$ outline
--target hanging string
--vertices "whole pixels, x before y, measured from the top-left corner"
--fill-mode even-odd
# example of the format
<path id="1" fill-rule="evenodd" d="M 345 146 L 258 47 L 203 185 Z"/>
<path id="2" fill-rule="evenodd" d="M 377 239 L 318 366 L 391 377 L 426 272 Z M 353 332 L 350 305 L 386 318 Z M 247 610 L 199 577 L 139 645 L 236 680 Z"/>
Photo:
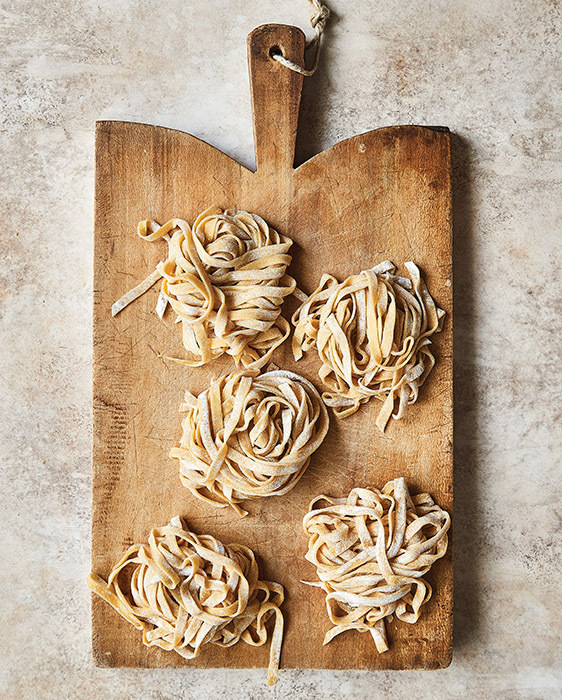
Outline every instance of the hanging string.
<path id="1" fill-rule="evenodd" d="M 316 71 L 318 67 L 320 54 L 321 38 L 327 22 L 330 16 L 330 10 L 318 0 L 309 0 L 314 9 L 310 19 L 311 24 L 315 31 L 315 35 L 306 45 L 305 51 L 315 47 L 315 55 L 313 65 L 310 70 L 300 66 L 285 57 L 280 53 L 272 54 L 272 58 L 288 68 L 305 76 L 312 76 Z"/>

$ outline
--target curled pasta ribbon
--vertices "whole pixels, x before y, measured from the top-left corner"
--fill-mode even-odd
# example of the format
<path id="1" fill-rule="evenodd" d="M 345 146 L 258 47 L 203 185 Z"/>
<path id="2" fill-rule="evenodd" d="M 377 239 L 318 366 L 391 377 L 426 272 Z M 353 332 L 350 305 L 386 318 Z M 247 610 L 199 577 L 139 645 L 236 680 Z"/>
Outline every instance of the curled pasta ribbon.
<path id="1" fill-rule="evenodd" d="M 435 561 L 446 554 L 450 515 L 434 503 L 429 494 L 410 495 L 404 479 L 399 478 L 387 483 L 382 490 L 362 488 L 353 489 L 345 500 L 320 496 L 313 500 L 303 522 L 304 531 L 309 535 L 307 560 L 316 566 L 319 583 L 302 582 L 322 588 L 327 594 L 326 603 L 329 617 L 334 626 L 325 636 L 324 645 L 343 632 L 352 629 L 371 633 L 379 654 L 388 650 L 384 619 L 394 615 L 406 623 L 414 623 L 419 619 L 421 607 L 431 598 L 432 588 L 423 578 Z M 328 502 L 327 507 L 316 507 L 319 501 Z"/>
<path id="2" fill-rule="evenodd" d="M 383 402 L 375 424 L 383 433 L 391 416 L 396 419 L 403 417 L 406 406 L 417 401 L 419 389 L 435 364 L 430 337 L 442 328 L 445 312 L 437 307 L 421 277 L 418 267 L 412 262 L 404 263 L 411 279 L 396 276 L 394 263 L 387 261 L 373 268 L 351 276 L 340 283 L 332 275 L 324 274 L 318 287 L 296 311 L 291 319 L 295 327 L 292 344 L 295 360 L 315 346 L 322 363 L 319 375 L 327 390 L 321 395 L 327 405 L 331 406 L 338 417 L 344 418 L 354 413 L 373 396 Z"/>
<path id="3" fill-rule="evenodd" d="M 255 371 L 246 370 L 232 373 L 213 380 L 209 388 L 196 397 L 187 392 L 180 410 L 187 412 L 183 424 L 183 433 L 180 446 L 170 450 L 170 456 L 179 462 L 181 482 L 198 498 L 217 507 L 232 506 L 240 516 L 248 513 L 236 504 L 244 500 L 285 494 L 293 488 L 307 468 L 312 454 L 321 444 L 328 430 L 329 422 L 328 414 L 319 394 L 311 383 L 295 373 L 281 370 L 273 370 L 260 375 Z"/>
<path id="4" fill-rule="evenodd" d="M 257 369 L 266 365 L 274 350 L 289 336 L 290 326 L 280 314 L 284 297 L 294 293 L 296 281 L 285 272 L 292 259 L 288 253 L 292 240 L 274 230 L 259 216 L 245 211 L 225 210 L 213 206 L 198 216 L 192 228 L 183 219 L 172 219 L 162 226 L 152 220 L 140 221 L 137 234 L 145 241 L 167 240 L 169 247 L 168 259 L 158 264 L 156 271 L 112 306 L 114 316 L 163 277 L 157 310 L 161 318 L 169 302 L 182 325 L 184 346 L 190 356 L 186 359 L 170 358 L 189 366 L 201 366 L 227 353 L 246 368 Z"/>
<path id="5" fill-rule="evenodd" d="M 268 685 L 276 683 L 283 635 L 283 616 L 279 607 L 284 599 L 284 587 L 278 583 L 259 580 L 258 566 L 252 550 L 239 544 L 225 545 L 209 535 L 197 535 L 189 531 L 180 517 L 173 517 L 168 525 L 151 530 L 147 544 L 138 544 L 131 546 L 111 572 L 107 582 L 94 573 L 89 575 L 87 582 L 92 591 L 109 603 L 118 613 L 142 633 L 143 644 L 174 651 L 186 659 L 196 658 L 207 643 L 229 648 L 241 640 L 252 646 L 260 646 L 266 643 L 268 636 L 266 624 L 271 617 L 275 618 L 270 650 Z"/>

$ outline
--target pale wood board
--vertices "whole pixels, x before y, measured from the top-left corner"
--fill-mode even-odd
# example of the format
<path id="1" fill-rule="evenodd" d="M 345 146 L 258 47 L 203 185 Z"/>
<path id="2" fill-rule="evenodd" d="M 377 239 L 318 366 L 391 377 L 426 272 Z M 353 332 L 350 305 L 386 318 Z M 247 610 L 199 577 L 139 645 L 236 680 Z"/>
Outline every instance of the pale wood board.
<path id="1" fill-rule="evenodd" d="M 429 491 L 440 505 L 452 512 L 453 480 L 452 445 L 452 250 L 449 132 L 445 129 L 410 126 L 385 128 L 350 138 L 293 169 L 293 159 L 302 77 L 270 59 L 269 48 L 279 45 L 287 56 L 302 63 L 304 39 L 299 29 L 276 25 L 259 28 L 248 37 L 258 170 L 253 173 L 190 134 L 148 125 L 120 122 L 98 122 L 96 137 L 95 258 L 94 271 L 94 410 L 92 570 L 105 577 L 130 543 L 145 541 L 151 527 L 166 524 L 175 513 L 186 517 L 192 530 L 250 546 L 258 553 L 264 577 L 286 586 L 286 633 L 281 662 L 286 668 L 375 669 L 439 668 L 449 665 L 452 652 L 452 551 L 434 566 L 427 578 L 435 590 L 417 625 L 393 622 L 387 626 L 391 651 L 379 656 L 369 635 L 347 632 L 323 648 L 322 638 L 330 626 L 322 592 L 299 582 L 314 579 L 314 568 L 305 561 L 306 539 L 300 526 L 310 499 L 321 492 L 340 497 L 356 486 L 381 486 L 388 480 L 403 474 L 414 492 Z M 435 340 L 436 366 L 404 420 L 391 422 L 384 435 L 373 425 L 381 403 L 373 401 L 344 422 L 332 416 L 329 434 L 298 486 L 286 496 L 247 504 L 251 515 L 241 520 L 231 509 L 215 509 L 194 499 L 180 483 L 176 465 L 167 455 L 181 435 L 179 405 L 186 388 L 196 393 L 207 387 L 210 377 L 233 369 L 233 360 L 224 358 L 204 368 L 190 369 L 157 357 L 159 353 L 182 357 L 181 333 L 171 312 L 160 322 L 154 311 L 158 285 L 113 319 L 109 313 L 113 302 L 148 274 L 166 254 L 165 243 L 145 243 L 136 234 L 137 222 L 148 217 L 162 223 L 175 216 L 192 222 L 198 213 L 212 204 L 254 211 L 295 241 L 291 271 L 304 291 L 312 292 L 324 271 L 342 278 L 389 258 L 399 264 L 412 259 L 420 266 L 432 295 L 447 314 L 444 330 Z M 142 646 L 140 634 L 95 596 L 92 601 L 94 662 L 102 666 L 167 667 L 267 667 L 268 647 L 257 649 L 241 643 L 228 650 L 209 645 L 198 659 L 188 662 L 176 654 Z M 314 352 L 295 364 L 288 341 L 273 357 L 277 365 L 300 372 L 321 388 L 317 375 L 319 364 Z"/>

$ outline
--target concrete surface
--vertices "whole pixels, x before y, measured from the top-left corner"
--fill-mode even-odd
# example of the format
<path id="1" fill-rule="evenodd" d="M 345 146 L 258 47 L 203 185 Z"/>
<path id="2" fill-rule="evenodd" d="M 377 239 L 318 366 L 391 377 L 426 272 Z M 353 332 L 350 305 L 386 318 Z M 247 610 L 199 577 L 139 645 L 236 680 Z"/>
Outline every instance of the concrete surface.
<path id="1" fill-rule="evenodd" d="M 298 151 L 300 161 L 343 138 L 378 126 L 400 123 L 448 125 L 454 133 L 455 184 L 456 376 L 456 587 L 455 656 L 451 668 L 438 672 L 282 672 L 277 688 L 266 689 L 263 672 L 98 670 L 90 662 L 89 596 L 84 581 L 89 570 L 91 318 L 94 120 L 104 118 L 142 121 L 188 130 L 249 165 L 253 163 L 245 36 L 254 26 L 272 21 L 307 26 L 308 8 L 304 0 L 245 2 L 241 0 L 137 0 L 1 0 L 0 5 L 0 85 L 2 225 L 0 259 L 0 377 L 2 566 L 0 695 L 5 698 L 189 698 L 408 698 L 440 700 L 455 698 L 549 699 L 562 697 L 560 600 L 562 506 L 559 483 L 561 381 L 560 220 L 562 169 L 560 52 L 561 4 L 554 0 L 331 1 L 333 12 L 319 73 L 306 81 Z"/>

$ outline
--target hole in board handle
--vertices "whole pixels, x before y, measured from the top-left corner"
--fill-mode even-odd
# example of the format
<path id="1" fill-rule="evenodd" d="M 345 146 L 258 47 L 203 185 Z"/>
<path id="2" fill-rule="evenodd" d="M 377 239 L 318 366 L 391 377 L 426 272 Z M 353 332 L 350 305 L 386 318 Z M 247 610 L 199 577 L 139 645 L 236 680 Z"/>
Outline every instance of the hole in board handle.
<path id="1" fill-rule="evenodd" d="M 275 56 L 283 56 L 283 53 L 281 47 L 277 45 L 274 46 L 269 49 L 269 55 L 273 60 Z"/>

